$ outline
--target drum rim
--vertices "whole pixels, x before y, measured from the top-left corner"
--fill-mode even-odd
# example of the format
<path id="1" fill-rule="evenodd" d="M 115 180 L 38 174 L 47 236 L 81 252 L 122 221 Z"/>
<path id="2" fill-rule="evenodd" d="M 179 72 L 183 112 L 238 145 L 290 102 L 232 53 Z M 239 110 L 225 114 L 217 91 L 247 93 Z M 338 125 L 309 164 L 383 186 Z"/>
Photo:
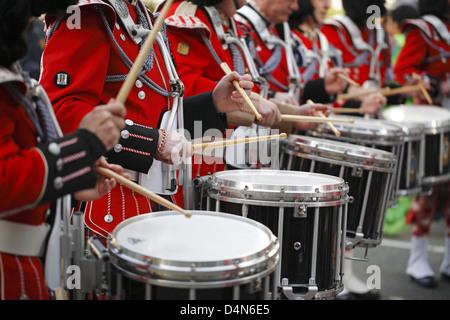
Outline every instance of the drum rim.
<path id="1" fill-rule="evenodd" d="M 439 119 L 428 122 L 429 123 L 408 121 L 407 123 L 422 124 L 424 129 L 424 132 L 428 134 L 434 134 L 450 130 L 450 111 L 449 114 L 449 118 L 445 119 Z M 446 110 L 441 107 L 427 105 L 396 105 L 398 106 L 393 106 L 386 109 L 379 111 L 379 115 L 382 119 L 387 120 L 394 121 L 400 123 L 405 123 L 400 121 L 397 121 L 391 117 L 387 116 L 396 109 L 396 110 L 403 109 L 401 110 L 410 109 L 419 109 L 432 108 L 439 111 Z"/>
<path id="2" fill-rule="evenodd" d="M 323 139 L 315 137 L 296 135 L 292 135 L 288 137 L 287 142 L 283 142 L 282 150 L 288 154 L 315 160 L 322 160 L 328 155 L 327 160 L 331 163 L 344 165 L 352 167 L 362 167 L 371 171 L 376 171 L 395 172 L 397 165 L 397 156 L 393 153 L 356 144 L 347 143 L 339 141 Z M 341 147 L 341 145 L 350 147 L 347 149 Z M 301 146 L 298 142 L 305 142 Z M 323 149 L 324 145 L 329 148 Z M 311 152 L 301 152 L 306 150 Z M 316 144 L 312 145 L 314 141 Z"/>
<path id="3" fill-rule="evenodd" d="M 174 211 L 154 212 L 133 217 L 119 223 L 108 238 L 108 245 L 112 264 L 128 276 L 137 280 L 153 283 L 173 283 L 185 282 L 190 284 L 197 283 L 199 287 L 208 287 L 212 286 L 211 279 L 215 283 L 222 283 L 226 285 L 230 283 L 248 282 L 256 276 L 273 271 L 279 259 L 279 241 L 269 228 L 258 222 L 247 218 L 220 212 L 191 210 L 192 214 L 198 216 L 205 215 L 237 220 L 252 225 L 266 234 L 269 238 L 269 243 L 259 251 L 245 256 L 233 259 L 214 261 L 176 261 L 161 257 L 150 256 L 145 253 L 140 253 L 125 247 L 118 242 L 117 237 L 118 233 L 125 227 L 144 219 L 149 219 L 167 216 L 182 215 Z"/>
<path id="4" fill-rule="evenodd" d="M 271 173 L 289 175 L 297 175 L 302 176 L 327 178 L 336 183 L 326 185 L 300 186 L 272 185 L 268 183 L 257 183 L 241 182 L 230 179 L 230 176 L 255 174 L 255 170 L 251 170 L 222 171 L 213 174 L 212 178 L 207 181 L 208 187 L 208 195 L 217 200 L 223 200 L 229 197 L 235 198 L 237 203 L 244 202 L 247 204 L 258 204 L 260 200 L 265 202 L 262 205 L 289 207 L 297 206 L 301 203 L 305 203 L 305 199 L 311 198 L 311 204 L 316 204 L 323 201 L 342 204 L 348 201 L 347 196 L 349 188 L 347 183 L 341 178 L 334 176 L 317 173 L 303 172 L 284 170 L 270 170 Z M 271 203 L 270 200 L 276 200 Z M 282 204 L 279 200 L 283 200 Z"/>
<path id="5" fill-rule="evenodd" d="M 404 140 L 404 131 L 396 125 L 387 122 L 383 119 L 370 119 L 370 120 L 359 117 L 353 117 L 349 116 L 337 115 L 337 118 L 349 119 L 353 119 L 355 123 L 340 123 L 335 125 L 338 131 L 341 132 L 341 136 L 337 139 L 332 130 L 325 124 L 319 125 L 316 130 L 308 131 L 308 134 L 315 136 L 322 135 L 325 137 L 329 137 L 334 140 L 343 140 L 360 144 L 363 143 L 374 145 L 392 146 L 401 145 Z M 368 121 L 375 123 L 379 123 L 382 130 L 375 130 L 363 124 Z M 387 129 L 386 124 L 391 127 Z M 360 122 L 362 126 L 357 126 Z"/>

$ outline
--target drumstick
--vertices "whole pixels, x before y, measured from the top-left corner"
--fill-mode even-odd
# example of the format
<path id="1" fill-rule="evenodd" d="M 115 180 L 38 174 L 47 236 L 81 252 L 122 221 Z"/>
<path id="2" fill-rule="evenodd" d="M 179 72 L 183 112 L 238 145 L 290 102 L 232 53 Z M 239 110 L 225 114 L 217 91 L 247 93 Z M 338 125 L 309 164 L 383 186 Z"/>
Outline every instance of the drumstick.
<path id="1" fill-rule="evenodd" d="M 130 189 L 152 200 L 165 207 L 179 212 L 183 214 L 189 219 L 192 215 L 189 211 L 184 210 L 175 204 L 156 194 L 144 188 L 138 184 L 132 181 L 127 179 L 111 170 L 103 167 L 97 166 L 96 169 L 99 173 L 107 177 L 116 179 L 117 182 Z"/>
<path id="2" fill-rule="evenodd" d="M 376 93 L 381 93 L 382 95 L 389 96 L 413 91 L 421 89 L 420 85 L 412 85 L 410 86 L 406 86 L 392 89 L 388 87 L 380 89 L 375 90 L 371 90 L 360 92 L 344 94 L 338 95 L 337 100 L 347 100 L 356 98 Z"/>
<path id="3" fill-rule="evenodd" d="M 141 69 L 156 39 L 158 33 L 162 25 L 173 0 L 168 0 L 164 6 L 150 33 L 138 55 L 119 92 L 115 100 L 122 103 L 125 103 L 131 90 L 133 87 Z"/>
<path id="4" fill-rule="evenodd" d="M 297 122 L 295 121 L 303 122 L 324 123 L 328 122 L 333 123 L 354 123 L 354 119 L 347 119 L 329 118 L 325 117 L 326 119 L 320 116 L 315 117 L 313 116 L 290 115 L 289 115 L 283 114 L 281 115 L 282 121 L 288 121 Z"/>
<path id="5" fill-rule="evenodd" d="M 362 109 L 363 108 L 333 108 L 330 110 L 334 113 L 358 113 L 362 114 L 364 113 Z"/>
<path id="6" fill-rule="evenodd" d="M 232 82 L 234 86 L 238 91 L 242 97 L 243 97 L 247 104 L 253 112 L 255 115 L 257 120 L 261 120 L 262 118 L 261 114 L 258 111 L 244 90 L 240 86 L 238 82 L 239 81 L 233 80 Z M 221 65 L 222 70 L 228 75 L 228 74 L 232 73 L 232 71 L 229 67 L 225 61 Z"/>
<path id="7" fill-rule="evenodd" d="M 327 125 L 333 132 L 336 136 L 340 136 L 341 134 L 331 122 L 327 121 L 326 123 Z M 322 111 L 318 110 L 316 112 L 319 116 L 323 118 L 327 118 L 323 113 Z M 308 100 L 307 103 L 310 104 L 314 104 L 314 102 L 310 100 Z"/>
<path id="8" fill-rule="evenodd" d="M 197 150 L 202 150 L 208 148 L 217 148 L 229 146 L 239 144 L 256 142 L 275 139 L 283 139 L 287 137 L 287 133 L 282 133 L 278 135 L 274 135 L 255 137 L 229 140 L 212 142 L 206 143 L 196 144 L 192 145 L 194 151 Z"/>
<path id="9" fill-rule="evenodd" d="M 328 121 L 328 122 L 345 123 L 354 123 L 354 119 L 344 119 L 328 118 L 326 121 L 321 117 L 305 116 L 289 114 L 282 114 L 281 117 L 281 121 L 291 121 L 295 122 L 297 121 L 321 123 Z M 285 106 L 289 108 L 294 109 L 301 107 L 299 106 L 282 102 L 279 101 L 272 98 L 268 101 L 270 101 L 280 106 Z"/>
<path id="10" fill-rule="evenodd" d="M 427 90 L 422 83 L 419 83 L 420 88 L 424 96 L 429 104 L 432 105 L 433 103 L 433 102 Z"/>
<path id="11" fill-rule="evenodd" d="M 347 82 L 347 83 L 356 87 L 360 87 L 360 84 L 355 81 L 347 76 L 343 74 L 339 73 L 337 76 L 341 79 Z"/>

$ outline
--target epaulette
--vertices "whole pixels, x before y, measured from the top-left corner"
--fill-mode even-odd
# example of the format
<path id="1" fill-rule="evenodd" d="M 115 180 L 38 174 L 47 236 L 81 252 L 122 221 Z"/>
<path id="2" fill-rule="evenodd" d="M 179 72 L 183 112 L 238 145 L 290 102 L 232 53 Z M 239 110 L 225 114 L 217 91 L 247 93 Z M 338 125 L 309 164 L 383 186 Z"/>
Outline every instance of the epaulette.
<path id="1" fill-rule="evenodd" d="M 106 9 L 106 12 L 108 19 L 107 19 L 111 27 L 112 28 L 113 28 L 116 22 L 116 16 L 114 8 L 109 4 L 104 1 L 100 0 L 79 0 L 75 7 L 83 8 L 88 6 L 95 5 L 99 5 L 104 6 L 102 7 Z M 56 17 L 52 16 L 48 16 L 48 14 L 45 18 L 45 23 L 47 28 L 50 24 L 54 22 Z M 69 12 L 67 14 L 72 14 L 75 12 Z"/>
<path id="2" fill-rule="evenodd" d="M 407 32 L 410 27 L 414 26 L 420 29 L 428 38 L 432 38 L 432 31 L 431 27 L 428 23 L 421 19 L 406 19 L 402 24 L 401 26 L 402 32 Z"/>
<path id="3" fill-rule="evenodd" d="M 173 15 L 167 18 L 166 18 L 165 22 L 168 26 L 180 28 L 197 29 L 205 29 L 209 32 L 211 31 L 210 30 L 206 24 L 204 23 L 198 18 L 194 16 L 189 16 Z"/>

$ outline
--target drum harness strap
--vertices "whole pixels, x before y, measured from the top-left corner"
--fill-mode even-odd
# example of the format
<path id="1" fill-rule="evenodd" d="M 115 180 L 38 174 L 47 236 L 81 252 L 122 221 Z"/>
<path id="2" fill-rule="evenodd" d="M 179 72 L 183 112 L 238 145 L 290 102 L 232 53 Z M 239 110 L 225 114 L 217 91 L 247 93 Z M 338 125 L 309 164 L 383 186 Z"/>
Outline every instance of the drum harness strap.
<path id="1" fill-rule="evenodd" d="M 385 40 L 385 35 L 382 27 L 376 27 L 376 40 L 377 46 L 374 50 L 373 45 L 375 40 L 372 32 L 369 35 L 368 43 L 363 40 L 360 31 L 353 21 L 345 15 L 340 14 L 334 16 L 333 19 L 328 20 L 327 23 L 334 25 L 342 25 L 348 32 L 352 40 L 354 47 L 352 45 L 348 45 L 347 47 L 355 58 L 352 62 L 344 64 L 344 67 L 353 68 L 365 64 L 370 66 L 370 71 L 369 76 L 371 80 L 375 80 L 379 85 L 380 81 L 380 65 L 378 62 L 378 58 L 382 51 L 389 48 Z M 342 33 L 338 33 L 342 43 L 347 43 Z M 362 52 L 359 54 L 353 49 L 355 48 Z M 371 57 L 369 60 L 369 53 Z"/>
<path id="2" fill-rule="evenodd" d="M 281 44 L 270 40 L 273 37 L 270 33 L 267 27 L 267 23 L 263 19 L 250 5 L 246 5 L 237 11 L 236 20 L 241 21 L 243 24 L 250 23 L 258 35 L 269 49 L 274 49 L 272 54 L 265 64 L 262 62 L 255 47 L 255 42 L 249 39 L 248 47 L 259 69 L 259 73 L 266 78 L 266 79 L 282 89 L 282 90 L 287 92 L 289 88 L 278 81 L 271 74 L 277 67 L 281 60 L 282 55 L 281 48 Z"/>
<path id="3" fill-rule="evenodd" d="M 450 34 L 445 26 L 440 19 L 432 15 L 425 15 L 421 18 L 433 26 L 437 33 L 435 36 L 435 40 L 439 40 L 438 34 L 446 44 L 450 45 Z M 433 43 L 431 40 L 432 35 L 427 33 L 421 28 L 420 29 L 422 34 L 425 41 L 433 48 L 439 52 L 439 54 L 433 57 L 426 58 L 426 63 L 431 63 L 436 61 L 441 60 L 445 63 L 448 57 L 450 59 L 450 52 L 449 52 Z"/>

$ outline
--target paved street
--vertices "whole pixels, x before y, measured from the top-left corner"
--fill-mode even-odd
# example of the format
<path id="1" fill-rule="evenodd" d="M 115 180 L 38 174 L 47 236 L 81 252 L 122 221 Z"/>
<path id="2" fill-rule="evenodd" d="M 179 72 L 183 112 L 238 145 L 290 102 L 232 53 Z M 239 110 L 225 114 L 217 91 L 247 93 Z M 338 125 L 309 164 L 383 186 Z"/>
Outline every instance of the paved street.
<path id="1" fill-rule="evenodd" d="M 431 232 L 429 251 L 429 260 L 439 282 L 437 288 L 433 289 L 422 288 L 410 280 L 405 271 L 409 254 L 409 248 L 411 232 L 411 227 L 408 226 L 398 234 L 394 236 L 388 236 L 384 235 L 382 243 L 379 247 L 369 249 L 368 256 L 369 262 L 354 262 L 355 273 L 362 279 L 368 279 L 373 273 L 367 273 L 368 266 L 373 265 L 379 266 L 381 277 L 381 288 L 379 291 L 383 300 L 450 300 L 450 282 L 446 281 L 440 280 L 439 267 L 442 261 L 445 247 L 444 240 L 444 235 L 445 223 L 442 217 L 441 219 L 433 221 Z M 355 253 L 361 256 L 365 253 L 358 248 Z"/>

